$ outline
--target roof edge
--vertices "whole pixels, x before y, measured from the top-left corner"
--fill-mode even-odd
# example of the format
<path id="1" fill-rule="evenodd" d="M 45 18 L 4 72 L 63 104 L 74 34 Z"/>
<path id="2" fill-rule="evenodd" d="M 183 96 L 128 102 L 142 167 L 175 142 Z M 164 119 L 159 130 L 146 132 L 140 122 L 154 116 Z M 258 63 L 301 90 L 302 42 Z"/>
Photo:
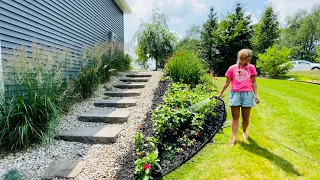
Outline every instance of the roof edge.
<path id="1" fill-rule="evenodd" d="M 129 6 L 126 1 L 127 0 L 114 0 L 119 7 L 123 12 L 123 13 L 127 14 L 131 14 L 132 12 Z"/>

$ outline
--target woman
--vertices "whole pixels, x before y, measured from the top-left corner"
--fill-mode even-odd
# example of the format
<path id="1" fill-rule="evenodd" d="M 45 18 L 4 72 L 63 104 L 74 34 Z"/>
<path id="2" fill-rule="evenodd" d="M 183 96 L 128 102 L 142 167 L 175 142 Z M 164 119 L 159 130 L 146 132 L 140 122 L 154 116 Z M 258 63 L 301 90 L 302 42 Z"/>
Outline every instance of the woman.
<path id="1" fill-rule="evenodd" d="M 248 139 L 248 135 L 247 130 L 249 123 L 250 112 L 252 107 L 256 104 L 260 103 L 257 90 L 256 76 L 257 74 L 256 69 L 254 65 L 250 64 L 252 57 L 252 51 L 249 49 L 243 49 L 238 52 L 238 56 L 237 63 L 234 65 L 230 66 L 228 70 L 225 74 L 227 78 L 220 92 L 217 96 L 219 99 L 231 82 L 232 88 L 229 99 L 229 105 L 231 109 L 233 119 L 232 122 L 232 139 L 229 143 L 232 147 L 236 143 L 239 124 L 240 110 L 241 107 L 242 119 L 243 138 L 246 140 Z"/>

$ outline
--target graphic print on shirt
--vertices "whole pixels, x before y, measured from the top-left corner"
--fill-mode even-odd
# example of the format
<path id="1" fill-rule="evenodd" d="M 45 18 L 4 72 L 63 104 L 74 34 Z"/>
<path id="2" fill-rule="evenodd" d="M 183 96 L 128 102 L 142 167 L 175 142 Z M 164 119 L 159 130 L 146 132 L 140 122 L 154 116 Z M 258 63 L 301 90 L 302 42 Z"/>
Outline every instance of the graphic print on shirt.
<path id="1" fill-rule="evenodd" d="M 243 69 L 239 70 L 236 72 L 236 79 L 240 82 L 247 80 L 250 76 L 249 75 L 248 71 L 247 71 Z M 240 70 L 240 74 L 239 72 Z"/>

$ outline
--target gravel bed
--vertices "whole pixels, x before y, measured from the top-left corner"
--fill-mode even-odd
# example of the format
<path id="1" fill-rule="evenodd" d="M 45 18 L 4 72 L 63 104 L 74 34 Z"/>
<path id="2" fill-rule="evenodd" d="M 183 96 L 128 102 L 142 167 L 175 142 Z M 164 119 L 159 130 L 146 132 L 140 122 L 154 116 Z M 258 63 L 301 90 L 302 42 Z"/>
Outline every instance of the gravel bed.
<path id="1" fill-rule="evenodd" d="M 153 91 L 157 88 L 162 72 L 150 71 L 149 73 L 153 75 L 142 90 L 142 94 L 138 97 L 128 98 L 129 99 L 138 99 L 137 106 L 126 108 L 102 108 L 94 107 L 93 103 L 97 101 L 104 100 L 104 92 L 107 90 L 103 87 L 106 86 L 111 87 L 110 91 L 115 90 L 120 90 L 111 86 L 119 83 L 121 78 L 125 78 L 125 74 L 136 72 L 121 73 L 117 76 L 112 77 L 108 83 L 100 85 L 92 98 L 83 101 L 74 105 L 69 113 L 63 117 L 58 130 L 66 130 L 78 127 L 116 126 L 122 128 L 117 140 L 116 143 L 108 145 L 98 144 L 86 144 L 75 142 L 70 142 L 59 140 L 52 140 L 49 146 L 40 145 L 30 148 L 26 151 L 4 155 L 0 155 L 0 177 L 8 170 L 12 168 L 17 168 L 24 175 L 22 179 L 39 179 L 49 164 L 56 160 L 83 160 L 85 163 L 85 168 L 75 179 L 83 180 L 84 179 L 115 179 L 115 175 L 121 166 L 119 159 L 122 159 L 129 151 L 132 146 L 134 137 L 137 131 L 136 126 L 141 124 L 146 117 L 147 112 L 150 111 L 154 94 Z M 104 110 L 102 109 L 128 111 L 132 112 L 127 122 L 122 124 L 110 124 L 78 121 L 77 118 L 80 114 L 93 110 Z M 109 97 L 110 100 L 119 98 Z"/>

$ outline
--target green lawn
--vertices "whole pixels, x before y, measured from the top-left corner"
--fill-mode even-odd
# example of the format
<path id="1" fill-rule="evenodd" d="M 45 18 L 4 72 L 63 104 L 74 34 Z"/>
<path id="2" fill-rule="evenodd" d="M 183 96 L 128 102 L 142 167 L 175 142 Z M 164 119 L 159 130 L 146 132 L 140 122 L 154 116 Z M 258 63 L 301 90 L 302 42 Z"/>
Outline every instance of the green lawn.
<path id="1" fill-rule="evenodd" d="M 310 71 L 295 71 L 289 72 L 287 75 L 286 74 L 284 78 L 293 78 L 298 81 L 319 81 L 320 83 L 320 71 L 318 70 L 314 70 Z"/>
<path id="2" fill-rule="evenodd" d="M 210 143 L 193 158 L 188 162 L 170 174 L 164 177 L 165 180 L 171 179 L 182 180 L 194 180 L 199 179 L 203 180 L 212 179 L 313 179 L 319 179 L 320 165 L 320 86 L 318 85 L 281 80 L 258 79 L 258 89 L 262 103 L 252 110 L 251 121 L 248 131 L 250 138 L 248 142 L 242 141 L 241 132 L 239 128 L 239 139 L 237 144 L 233 148 L 227 144 L 231 137 L 231 127 L 227 127 L 220 133 L 215 136 L 214 143 Z M 230 109 L 228 108 L 228 119 L 225 125 L 230 125 L 231 119 Z M 225 79 L 219 77 L 218 84 L 220 89 Z M 227 103 L 227 98 L 230 88 L 225 92 L 224 99 Z M 315 162 L 307 158 L 311 158 L 319 162 Z M 297 152 L 288 149 L 290 148 Z"/>

